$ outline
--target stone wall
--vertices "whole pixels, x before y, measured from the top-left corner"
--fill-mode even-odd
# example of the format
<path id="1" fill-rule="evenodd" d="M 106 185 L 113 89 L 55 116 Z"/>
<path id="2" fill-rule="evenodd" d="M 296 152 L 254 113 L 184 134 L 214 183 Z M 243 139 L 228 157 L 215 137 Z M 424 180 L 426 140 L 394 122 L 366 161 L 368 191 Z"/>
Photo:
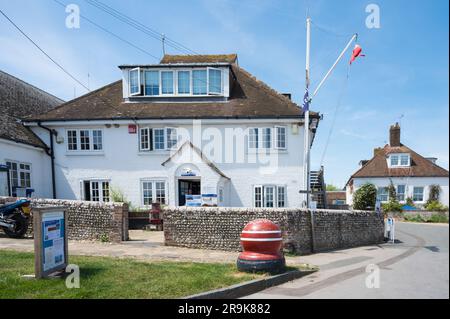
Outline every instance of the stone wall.
<path id="1" fill-rule="evenodd" d="M 128 240 L 128 205 L 123 203 L 105 203 L 73 200 L 45 199 L 38 199 L 32 198 L 31 203 L 32 207 L 53 206 L 63 206 L 67 209 L 68 217 L 68 237 L 72 240 L 107 240 L 113 242 L 119 242 L 124 240 Z M 17 198 L 5 197 L 0 197 L 0 205 L 9 202 L 14 202 Z"/>
<path id="2" fill-rule="evenodd" d="M 260 218 L 267 218 L 280 226 L 283 232 L 284 244 L 285 249 L 295 253 L 306 254 L 313 252 L 382 243 L 384 235 L 384 224 L 383 217 L 373 212 L 357 211 L 315 210 L 313 214 L 313 222 L 311 222 L 311 211 L 299 209 L 238 208 L 174 208 L 170 207 L 165 209 L 163 213 L 165 244 L 173 246 L 234 251 L 240 250 L 240 232 L 249 221 Z"/>

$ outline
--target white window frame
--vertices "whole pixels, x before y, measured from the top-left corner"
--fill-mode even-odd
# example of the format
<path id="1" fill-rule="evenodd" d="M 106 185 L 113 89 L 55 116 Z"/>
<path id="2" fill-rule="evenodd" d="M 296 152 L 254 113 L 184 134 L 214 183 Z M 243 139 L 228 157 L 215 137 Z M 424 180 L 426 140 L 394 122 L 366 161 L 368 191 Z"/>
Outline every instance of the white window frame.
<path id="1" fill-rule="evenodd" d="M 192 91 L 192 96 L 208 96 L 209 88 L 209 77 L 208 68 L 199 68 L 197 69 L 193 69 L 191 73 Z M 194 94 L 194 89 L 193 84 L 194 86 L 194 81 L 193 74 L 194 76 L 194 71 L 206 71 L 206 93 L 200 94 Z"/>
<path id="2" fill-rule="evenodd" d="M 165 127 L 165 147 L 167 150 L 174 149 L 178 146 L 179 141 L 177 128 L 173 127 Z M 169 147 L 169 130 L 174 131 L 175 136 L 176 138 L 176 143 Z"/>
<path id="3" fill-rule="evenodd" d="M 162 91 L 161 77 L 161 73 L 160 70 L 159 70 L 148 69 L 143 71 L 143 79 L 144 77 L 143 86 L 143 96 L 147 96 L 152 97 L 160 96 Z M 158 94 L 156 95 L 147 95 L 146 92 L 145 88 L 146 84 L 146 73 L 150 73 L 151 72 L 158 73 L 158 82 L 159 80 L 158 87 Z"/>
<path id="4" fill-rule="evenodd" d="M 88 178 L 80 180 L 80 191 L 81 199 L 83 200 L 87 200 L 85 197 L 85 193 L 84 184 L 89 181 L 89 187 L 90 187 L 89 191 L 90 195 L 90 201 L 94 202 L 110 202 L 111 200 L 111 182 L 109 179 L 97 178 L 93 178 L 91 179 Z M 97 183 L 98 185 L 99 199 L 98 201 L 94 201 L 93 198 L 93 183 Z M 108 194 L 109 196 L 106 201 L 103 195 L 103 183 L 106 183 L 104 182 L 108 183 Z"/>
<path id="5" fill-rule="evenodd" d="M 280 208 L 284 208 L 287 207 L 287 189 L 286 185 L 266 184 L 258 184 L 253 186 L 253 207 L 264 208 L 276 208 L 280 207 L 279 204 L 279 188 L 282 188 L 284 191 L 284 199 L 283 197 L 284 204 L 285 205 Z M 267 205 L 267 201 L 266 203 L 267 198 L 266 191 L 269 188 L 273 189 L 273 206 L 269 207 Z M 261 196 L 260 200 L 258 200 L 261 204 L 261 206 L 257 206 L 256 192 L 258 188 L 261 191 L 260 196 Z"/>
<path id="6" fill-rule="evenodd" d="M 142 93 L 141 90 L 142 90 L 141 85 L 141 72 L 140 67 L 136 67 L 138 68 L 134 68 L 130 70 L 129 71 L 129 92 L 130 96 L 142 95 L 140 94 Z M 137 71 L 138 77 L 138 91 L 133 93 L 131 92 L 132 88 L 131 81 L 131 73 Z"/>
<path id="7" fill-rule="evenodd" d="M 181 96 L 191 96 L 193 95 L 192 82 L 192 70 L 182 69 L 180 69 L 176 71 L 176 95 Z M 179 90 L 179 86 L 178 79 L 179 81 L 179 76 L 178 76 L 180 72 L 188 72 L 189 74 L 189 93 L 180 93 Z"/>
<path id="8" fill-rule="evenodd" d="M 248 132 L 247 136 L 248 142 L 247 140 L 249 150 L 258 150 L 260 147 L 260 132 L 258 127 L 250 127 L 249 129 L 248 127 Z M 252 139 L 251 141 L 250 135 L 251 137 L 251 132 L 256 132 L 256 139 Z M 255 147 L 251 145 L 251 142 L 255 142 L 256 143 Z"/>
<path id="9" fill-rule="evenodd" d="M 141 206 L 143 207 L 147 207 L 151 206 L 152 203 L 156 203 L 157 195 L 156 184 L 159 183 L 163 183 L 164 187 L 164 198 L 165 204 L 161 203 L 161 205 L 167 205 L 168 203 L 168 185 L 167 180 L 158 178 L 145 178 L 140 180 L 141 198 Z M 151 203 L 149 204 L 145 204 L 144 195 L 144 183 L 149 183 L 152 185 L 151 188 Z"/>
<path id="10" fill-rule="evenodd" d="M 176 90 L 175 83 L 176 81 L 175 76 L 176 72 L 173 71 L 175 70 L 160 70 L 159 74 L 160 78 L 160 95 L 163 96 L 172 96 L 176 95 Z M 172 93 L 163 93 L 163 81 L 162 77 L 163 73 L 172 73 Z"/>
<path id="11" fill-rule="evenodd" d="M 167 148 L 166 129 L 163 127 L 156 127 L 158 128 L 153 128 L 153 150 L 156 151 L 163 151 L 167 149 Z M 164 139 L 162 148 L 156 148 L 156 131 L 162 131 L 163 133 L 163 137 Z"/>
<path id="12" fill-rule="evenodd" d="M 377 199 L 381 201 L 379 202 L 388 202 L 389 200 L 389 187 L 385 186 L 380 186 L 378 187 L 377 188 Z M 382 194 L 380 194 L 380 190 L 382 189 L 386 191 L 386 192 Z M 382 200 L 380 196 L 386 196 L 386 200 Z"/>
<path id="13" fill-rule="evenodd" d="M 272 127 L 261 127 L 263 128 L 259 128 L 260 132 L 259 137 L 260 135 L 260 149 L 267 150 L 273 149 L 273 131 Z M 266 136 L 265 131 L 268 130 L 270 135 L 268 139 L 267 141 L 264 137 Z M 268 142 L 270 143 L 269 147 L 266 147 L 265 143 Z"/>
<path id="14" fill-rule="evenodd" d="M 275 126 L 274 129 L 274 148 L 280 150 L 286 150 L 287 148 L 287 127 L 285 126 Z M 278 144 L 279 140 L 279 134 L 278 129 L 283 129 L 284 131 L 284 147 L 280 147 Z"/>
<path id="15" fill-rule="evenodd" d="M 150 140 L 150 128 L 148 127 L 140 127 L 139 130 L 139 150 L 142 151 L 150 151 L 151 149 L 151 147 L 150 147 L 153 142 L 154 141 Z M 147 139 L 146 144 L 147 142 L 147 147 L 142 147 L 143 143 L 142 136 L 143 136 L 142 132 L 145 131 L 147 135 Z"/>
<path id="16" fill-rule="evenodd" d="M 69 154 L 74 153 L 100 153 L 104 152 L 104 130 L 101 128 L 72 128 L 70 129 L 66 129 L 65 132 L 65 137 L 67 138 L 66 149 L 66 150 Z M 69 144 L 68 137 L 69 131 L 76 131 L 76 140 L 77 148 L 78 149 L 74 150 L 69 149 Z M 89 145 L 89 149 L 81 149 L 81 140 L 80 131 L 88 131 Z M 101 131 L 101 144 L 102 148 L 100 149 L 94 149 L 94 144 L 93 131 Z"/>
<path id="17" fill-rule="evenodd" d="M 396 186 L 396 192 L 397 200 L 400 202 L 402 202 L 406 200 L 407 186 L 404 184 L 400 184 Z M 404 191 L 403 193 L 399 193 L 399 187 L 402 186 L 404 187 Z M 401 200 L 399 197 L 400 195 L 404 197 Z"/>
<path id="18" fill-rule="evenodd" d="M 207 94 L 210 95 L 220 96 L 223 95 L 223 72 L 221 68 L 208 67 L 207 70 Z M 210 87 L 210 71 L 212 70 L 221 72 L 220 73 L 220 92 L 211 92 Z"/>
<path id="19" fill-rule="evenodd" d="M 412 198 L 414 202 L 420 202 L 418 203 L 424 202 L 424 198 L 425 188 L 424 186 L 414 186 L 413 189 Z M 420 200 L 416 200 L 416 189 L 422 189 L 421 195 L 422 199 Z"/>
<path id="20" fill-rule="evenodd" d="M 389 155 L 389 165 L 387 166 L 394 168 L 409 167 L 411 162 L 411 158 L 410 154 L 406 153 L 393 153 Z M 402 157 L 404 157 L 407 156 L 408 158 L 407 164 L 403 164 L 401 163 Z M 392 161 L 392 160 L 395 156 L 397 159 L 397 164 L 393 164 Z"/>
<path id="21" fill-rule="evenodd" d="M 10 187 L 10 191 L 12 195 L 12 189 L 13 187 L 26 188 L 33 188 L 33 179 L 32 164 L 27 162 L 21 162 L 19 161 L 6 159 L 5 162 L 6 166 L 9 163 L 14 164 L 12 163 L 16 164 L 17 168 L 16 173 L 17 171 L 17 186 L 13 186 L 12 170 L 10 169 L 9 168 Z M 22 185 L 21 180 L 21 176 L 20 178 L 21 173 L 29 173 L 29 182 L 30 186 Z M 29 166 L 29 170 L 20 168 L 20 165 L 27 165 Z"/>

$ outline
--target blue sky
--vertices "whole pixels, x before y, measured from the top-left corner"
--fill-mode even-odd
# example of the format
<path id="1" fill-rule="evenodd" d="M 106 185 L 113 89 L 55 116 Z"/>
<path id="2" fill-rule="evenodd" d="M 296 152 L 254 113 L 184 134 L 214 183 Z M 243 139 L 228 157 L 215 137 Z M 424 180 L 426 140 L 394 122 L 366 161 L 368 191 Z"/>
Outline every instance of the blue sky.
<path id="1" fill-rule="evenodd" d="M 308 2 L 313 24 L 311 73 L 313 90 L 354 31 L 359 33 L 359 42 L 366 56 L 359 59 L 351 68 L 347 87 L 343 90 L 347 71 L 348 54 L 314 100 L 312 108 L 324 114 L 312 151 L 312 168 L 319 168 L 335 110 L 339 108 L 324 162 L 327 182 L 342 187 L 348 178 L 356 169 L 360 159 L 370 159 L 374 147 L 385 145 L 388 139 L 388 126 L 398 121 L 402 122 L 402 142 L 425 156 L 439 157 L 438 164 L 449 169 L 449 84 L 448 1 L 389 0 L 383 1 L 341 0 L 288 1 L 262 0 L 228 0 L 108 1 L 104 0 L 107 4 L 199 53 L 238 53 L 240 65 L 280 92 L 291 92 L 295 101 L 300 102 L 304 91 L 305 21 Z M 129 63 L 156 63 L 155 59 L 124 43 L 82 20 L 80 29 L 69 29 L 65 27 L 66 14 L 63 8 L 52 0 L 0 0 L 0 7 L 56 60 L 82 81 L 89 84 L 92 90 L 121 78 L 117 65 Z M 84 89 L 57 68 L 0 16 L 0 69 L 66 100 L 85 93 Z M 60 0 L 61 2 L 78 4 L 83 15 L 159 57 L 162 53 L 161 43 L 120 22 L 82 0 Z M 380 7 L 381 29 L 369 29 L 365 27 L 366 5 L 375 3 Z M 168 53 L 181 53 L 168 47 Z"/>

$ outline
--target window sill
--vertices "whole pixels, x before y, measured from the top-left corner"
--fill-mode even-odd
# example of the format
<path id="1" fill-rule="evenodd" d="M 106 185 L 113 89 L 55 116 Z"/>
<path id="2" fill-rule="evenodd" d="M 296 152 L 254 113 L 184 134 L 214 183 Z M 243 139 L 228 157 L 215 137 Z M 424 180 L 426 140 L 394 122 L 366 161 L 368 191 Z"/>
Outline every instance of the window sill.
<path id="1" fill-rule="evenodd" d="M 171 152 L 169 151 L 171 150 L 154 150 L 152 151 L 139 151 L 138 154 L 139 156 L 158 155 L 166 155 Z"/>
<path id="2" fill-rule="evenodd" d="M 285 149 L 249 149 L 251 150 L 247 150 L 247 154 L 287 154 L 289 150 Z"/>
<path id="3" fill-rule="evenodd" d="M 67 151 L 65 155 L 68 156 L 105 156 L 104 151 Z"/>

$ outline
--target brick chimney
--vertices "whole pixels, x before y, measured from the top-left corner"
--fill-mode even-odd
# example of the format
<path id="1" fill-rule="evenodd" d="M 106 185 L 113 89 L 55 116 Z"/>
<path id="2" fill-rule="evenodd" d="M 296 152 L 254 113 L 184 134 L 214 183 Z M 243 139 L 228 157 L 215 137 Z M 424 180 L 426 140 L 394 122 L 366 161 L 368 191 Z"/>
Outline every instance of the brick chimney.
<path id="1" fill-rule="evenodd" d="M 390 140 L 390 146 L 394 147 L 399 146 L 401 146 L 400 139 L 400 127 L 398 123 L 395 123 L 397 124 L 391 126 L 390 129 L 390 137 L 389 142 Z"/>

